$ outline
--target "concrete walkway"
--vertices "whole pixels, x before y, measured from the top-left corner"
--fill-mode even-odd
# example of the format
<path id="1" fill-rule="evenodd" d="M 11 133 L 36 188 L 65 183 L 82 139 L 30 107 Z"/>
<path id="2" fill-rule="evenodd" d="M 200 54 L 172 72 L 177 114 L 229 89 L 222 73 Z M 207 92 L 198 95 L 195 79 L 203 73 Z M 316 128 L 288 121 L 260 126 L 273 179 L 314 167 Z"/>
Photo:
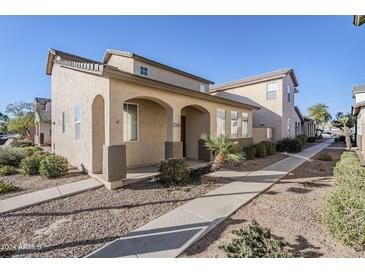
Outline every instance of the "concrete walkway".
<path id="1" fill-rule="evenodd" d="M 82 192 L 100 187 L 104 185 L 92 178 L 68 184 L 62 185 L 33 192 L 13 197 L 8 199 L 0 200 L 0 214 L 17 210 L 28 207 L 48 201 L 59 198 L 61 198 L 72 195 Z"/>
<path id="2" fill-rule="evenodd" d="M 217 225 L 232 214 L 241 207 L 246 204 L 286 175 L 314 156 L 332 143 L 332 140 L 328 140 L 296 154 L 290 154 L 291 156 L 267 167 L 259 171 L 252 172 L 220 171 L 228 177 L 236 178 L 237 180 L 214 190 L 202 196 L 179 207 L 141 227 L 110 243 L 85 257 L 94 258 L 106 258 L 117 257 L 121 258 L 134 257 L 145 257 L 170 258 L 178 256 L 191 245 L 198 240 Z"/>

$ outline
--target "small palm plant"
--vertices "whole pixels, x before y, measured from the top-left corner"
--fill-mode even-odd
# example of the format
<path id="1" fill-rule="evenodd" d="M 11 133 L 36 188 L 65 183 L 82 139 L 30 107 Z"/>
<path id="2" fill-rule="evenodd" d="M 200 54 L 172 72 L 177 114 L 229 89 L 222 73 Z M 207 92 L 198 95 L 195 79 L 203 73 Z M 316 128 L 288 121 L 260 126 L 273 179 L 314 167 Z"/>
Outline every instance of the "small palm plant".
<path id="1" fill-rule="evenodd" d="M 238 145 L 238 142 L 229 141 L 226 135 L 218 136 L 210 136 L 206 134 L 202 134 L 201 138 L 208 149 L 215 152 L 215 157 L 212 163 L 212 167 L 211 168 L 213 172 L 221 168 L 226 161 L 231 162 L 238 162 L 242 159 L 244 159 L 243 154 L 241 149 Z"/>

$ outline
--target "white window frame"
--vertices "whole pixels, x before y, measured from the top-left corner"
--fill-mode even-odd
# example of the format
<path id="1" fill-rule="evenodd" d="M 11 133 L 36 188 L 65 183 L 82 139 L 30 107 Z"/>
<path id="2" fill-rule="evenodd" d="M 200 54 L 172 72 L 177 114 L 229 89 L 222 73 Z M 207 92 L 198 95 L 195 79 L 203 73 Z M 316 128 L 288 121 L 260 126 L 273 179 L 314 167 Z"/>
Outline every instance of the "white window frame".
<path id="1" fill-rule="evenodd" d="M 140 65 L 139 68 L 139 73 L 141 76 L 148 77 L 149 75 L 149 68 L 143 65 Z M 144 69 L 146 72 L 146 74 L 143 73 Z"/>
<path id="2" fill-rule="evenodd" d="M 231 111 L 231 138 L 239 138 L 239 114 L 241 114 L 237 111 Z M 234 130 L 233 123 L 236 122 L 236 129 L 234 133 L 233 128 Z M 235 113 L 236 115 L 236 119 L 233 119 L 233 114 Z"/>
<path id="3" fill-rule="evenodd" d="M 242 133 L 240 134 L 242 134 L 242 138 L 249 138 L 249 113 L 247 112 L 242 112 L 241 115 L 241 120 L 242 126 L 241 124 L 242 130 L 241 128 Z M 245 127 L 244 126 L 244 122 L 247 123 L 247 132 L 245 135 L 244 131 Z"/>
<path id="4" fill-rule="evenodd" d="M 217 134 L 218 136 L 222 136 L 227 134 L 227 121 L 226 123 L 227 117 L 226 111 L 227 110 L 218 108 L 217 111 L 216 125 L 217 130 Z M 224 112 L 224 128 L 223 126 L 224 131 L 223 133 L 219 131 L 218 123 L 219 119 L 222 119 L 219 117 L 219 113 L 220 111 Z"/>
<path id="5" fill-rule="evenodd" d="M 81 109 L 80 105 L 76 105 L 75 108 L 75 114 L 74 112 L 75 118 L 75 140 L 80 140 L 81 138 Z M 79 116 L 80 116 L 78 120 L 77 121 L 76 112 L 77 108 L 79 112 Z M 77 136 L 77 124 L 79 128 L 79 136 Z"/>
<path id="6" fill-rule="evenodd" d="M 290 118 L 287 118 L 287 132 L 290 133 L 291 132 L 290 129 L 290 121 L 291 123 Z"/>
<path id="7" fill-rule="evenodd" d="M 272 100 L 276 100 L 277 98 L 278 86 L 278 82 L 274 81 L 276 82 L 271 82 L 267 84 L 266 89 L 266 100 L 270 101 Z M 269 90 L 269 87 L 275 84 L 276 85 L 276 89 L 274 90 Z M 275 94 L 275 97 L 273 98 L 269 97 L 269 94 Z"/>
<path id="8" fill-rule="evenodd" d="M 61 119 L 62 129 L 62 133 L 65 133 L 66 131 L 66 121 L 65 112 L 62 112 Z"/>
<path id="9" fill-rule="evenodd" d="M 140 125 L 139 118 L 139 104 L 135 103 L 134 103 L 127 102 L 123 103 L 123 138 L 123 142 L 128 143 L 140 142 L 139 141 L 140 138 L 139 133 L 139 123 Z M 125 124 L 124 113 L 124 105 L 135 105 L 137 110 L 137 119 L 136 123 L 137 131 L 137 136 L 136 140 L 125 140 L 124 137 Z"/>

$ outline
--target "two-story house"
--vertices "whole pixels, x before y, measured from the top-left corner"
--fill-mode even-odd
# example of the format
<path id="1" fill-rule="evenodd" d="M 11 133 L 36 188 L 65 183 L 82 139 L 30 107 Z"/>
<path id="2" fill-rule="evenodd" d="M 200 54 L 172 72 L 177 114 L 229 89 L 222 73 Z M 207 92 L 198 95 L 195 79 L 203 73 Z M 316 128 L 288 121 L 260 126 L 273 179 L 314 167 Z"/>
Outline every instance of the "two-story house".
<path id="1" fill-rule="evenodd" d="M 359 86 L 354 86 L 352 92 L 352 96 L 355 100 L 355 103 L 352 109 L 353 115 L 357 118 L 356 121 L 356 142 L 359 149 L 360 159 L 361 157 L 362 162 L 364 162 L 365 156 L 365 85 L 357 85 Z"/>
<path id="2" fill-rule="evenodd" d="M 298 82 L 293 69 L 283 69 L 271 72 L 217 85 L 211 86 L 210 93 L 216 95 L 223 92 L 246 97 L 259 105 L 261 108 L 253 113 L 253 128 L 272 128 L 272 140 L 277 141 L 286 137 L 294 137 L 302 133 L 302 121 L 295 108 L 295 96 L 298 92 Z"/>
<path id="3" fill-rule="evenodd" d="M 46 73 L 51 76 L 52 110 L 52 148 L 55 153 L 66 157 L 71 164 L 80 168 L 97 177 L 102 178 L 108 188 L 113 189 L 122 186 L 129 167 L 155 164 L 166 158 L 181 158 L 203 160 L 210 160 L 212 156 L 200 140 L 201 133 L 226 135 L 244 145 L 252 145 L 252 111 L 260 109 L 259 105 L 243 96 L 237 96 L 233 99 L 225 97 L 224 93 L 214 96 L 208 92 L 212 81 L 206 79 L 129 52 L 114 50 L 107 50 L 102 60 L 98 61 L 51 49 L 48 54 Z"/>
<path id="4" fill-rule="evenodd" d="M 35 129 L 34 140 L 35 144 L 40 145 L 51 145 L 51 99 L 44 98 L 40 98 L 36 97 L 34 102 L 35 106 Z"/>

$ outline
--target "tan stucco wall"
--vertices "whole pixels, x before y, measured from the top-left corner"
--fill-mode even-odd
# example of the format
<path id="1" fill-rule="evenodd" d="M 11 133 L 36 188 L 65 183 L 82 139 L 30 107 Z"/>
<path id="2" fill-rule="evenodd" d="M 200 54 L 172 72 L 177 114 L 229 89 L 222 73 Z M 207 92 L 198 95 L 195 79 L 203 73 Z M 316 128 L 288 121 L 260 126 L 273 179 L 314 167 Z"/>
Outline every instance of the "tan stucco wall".
<path id="1" fill-rule="evenodd" d="M 161 106 L 153 101 L 140 99 L 132 99 L 127 102 L 138 104 L 139 120 L 139 136 L 138 141 L 126 142 L 126 150 L 127 166 L 133 166 L 154 163 L 158 163 L 164 159 L 165 151 L 165 143 L 167 140 L 167 111 Z"/>
<path id="2" fill-rule="evenodd" d="M 253 128 L 253 144 L 255 144 L 259 143 L 263 141 L 272 141 L 272 129 L 270 128 Z"/>
<path id="3" fill-rule="evenodd" d="M 36 118 L 35 124 L 36 122 L 36 127 L 35 131 L 34 140 L 35 144 L 40 144 L 40 133 L 44 133 L 44 144 L 51 144 L 51 134 L 53 133 L 50 133 L 51 126 L 49 122 L 43 122 L 37 119 Z"/>
<path id="4" fill-rule="evenodd" d="M 52 112 L 52 145 L 54 152 L 67 158 L 70 164 L 79 168 L 83 167 L 91 172 L 92 150 L 92 114 L 91 109 L 94 98 L 99 94 L 103 96 L 105 101 L 105 109 L 108 109 L 108 104 L 109 79 L 86 73 L 64 68 L 57 64 L 54 64 L 51 80 Z M 75 106 L 80 104 L 81 118 L 81 135 L 80 140 L 75 140 Z M 66 124 L 66 132 L 62 134 L 62 112 L 65 112 Z M 105 119 L 108 120 L 108 111 L 105 111 Z M 108 132 L 106 132 L 106 141 L 108 138 Z M 107 129 L 107 122 L 105 124 Z"/>

